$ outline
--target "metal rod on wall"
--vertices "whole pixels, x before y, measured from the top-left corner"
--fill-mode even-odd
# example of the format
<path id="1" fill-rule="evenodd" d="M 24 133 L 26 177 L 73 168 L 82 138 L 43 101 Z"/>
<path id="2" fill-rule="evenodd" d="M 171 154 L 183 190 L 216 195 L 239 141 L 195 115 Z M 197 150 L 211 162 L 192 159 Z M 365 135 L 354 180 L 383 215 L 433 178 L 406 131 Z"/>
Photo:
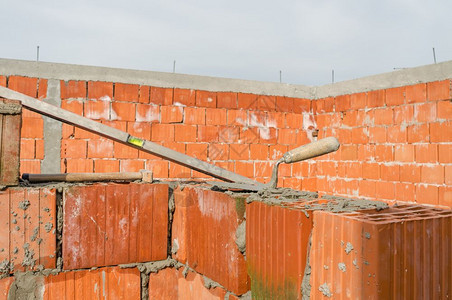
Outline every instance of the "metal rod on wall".
<path id="1" fill-rule="evenodd" d="M 36 61 L 39 61 L 39 44 L 37 47 L 37 56 Z"/>
<path id="2" fill-rule="evenodd" d="M 433 46 L 433 53 L 434 63 L 436 64 L 437 63 L 436 58 L 435 48 Z"/>

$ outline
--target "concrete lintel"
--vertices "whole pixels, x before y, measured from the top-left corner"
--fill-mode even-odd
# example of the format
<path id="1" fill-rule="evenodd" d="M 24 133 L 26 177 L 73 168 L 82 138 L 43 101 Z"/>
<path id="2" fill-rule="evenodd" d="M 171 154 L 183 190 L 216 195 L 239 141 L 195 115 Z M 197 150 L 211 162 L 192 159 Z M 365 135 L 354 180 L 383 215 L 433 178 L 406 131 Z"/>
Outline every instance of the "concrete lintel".
<path id="1" fill-rule="evenodd" d="M 0 59 L 0 75 L 14 75 L 64 80 L 84 80 L 116 82 L 146 85 L 161 87 L 195 89 L 199 90 L 233 92 L 253 93 L 257 94 L 317 99 L 332 96 L 363 92 L 441 80 L 452 78 L 452 61 L 405 69 L 332 84 L 314 87 L 290 84 L 233 79 L 183 74 L 100 67 L 55 63 L 5 59 Z"/>
<path id="2" fill-rule="evenodd" d="M 395 87 L 398 87 L 448 79 L 452 79 L 452 61 L 448 61 L 441 63 L 399 70 L 387 73 L 380 74 L 342 82 L 315 87 L 313 93 L 316 99 L 333 96 L 364 92 Z"/>
<path id="3" fill-rule="evenodd" d="M 170 88 L 181 88 L 212 91 L 253 93 L 255 94 L 307 98 L 312 98 L 311 91 L 313 90 L 308 86 L 279 83 L 213 77 L 160 72 L 89 66 L 55 63 L 5 59 L 0 59 L 0 75 L 14 75 L 63 80 L 84 80 L 116 82 L 145 85 Z"/>

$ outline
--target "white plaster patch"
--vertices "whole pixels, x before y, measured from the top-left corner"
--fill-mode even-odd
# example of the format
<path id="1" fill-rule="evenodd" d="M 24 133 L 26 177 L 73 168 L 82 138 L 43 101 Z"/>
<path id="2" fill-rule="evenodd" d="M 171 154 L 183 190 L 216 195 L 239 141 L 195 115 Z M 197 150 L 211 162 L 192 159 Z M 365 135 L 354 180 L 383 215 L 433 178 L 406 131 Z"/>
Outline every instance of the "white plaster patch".
<path id="1" fill-rule="evenodd" d="M 315 140 L 312 134 L 316 129 L 317 128 L 317 124 L 316 123 L 312 112 L 304 112 L 302 113 L 303 117 L 303 129 L 306 133 L 309 140 L 312 142 Z"/>
<path id="2" fill-rule="evenodd" d="M 154 113 L 152 108 L 150 107 L 149 107 L 144 116 L 139 114 L 138 110 L 136 113 L 136 121 L 139 122 L 148 122 L 159 121 L 160 114 L 158 113 Z"/>

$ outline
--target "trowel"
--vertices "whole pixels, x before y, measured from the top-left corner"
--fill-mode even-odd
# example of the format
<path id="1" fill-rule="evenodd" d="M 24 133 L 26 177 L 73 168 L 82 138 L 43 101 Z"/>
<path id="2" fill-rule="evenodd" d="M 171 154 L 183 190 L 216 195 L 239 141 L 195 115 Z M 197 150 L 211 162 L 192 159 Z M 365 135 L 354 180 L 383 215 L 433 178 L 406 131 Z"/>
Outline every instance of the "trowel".
<path id="1" fill-rule="evenodd" d="M 334 137 L 329 137 L 298 147 L 287 152 L 278 160 L 277 160 L 273 168 L 272 175 L 270 182 L 266 184 L 256 182 L 256 184 L 223 182 L 211 181 L 207 182 L 211 185 L 219 188 L 220 189 L 233 189 L 251 191 L 259 191 L 265 189 L 272 189 L 277 187 L 278 177 L 278 168 L 281 163 L 289 164 L 313 158 L 333 152 L 338 150 L 340 146 L 339 141 Z"/>

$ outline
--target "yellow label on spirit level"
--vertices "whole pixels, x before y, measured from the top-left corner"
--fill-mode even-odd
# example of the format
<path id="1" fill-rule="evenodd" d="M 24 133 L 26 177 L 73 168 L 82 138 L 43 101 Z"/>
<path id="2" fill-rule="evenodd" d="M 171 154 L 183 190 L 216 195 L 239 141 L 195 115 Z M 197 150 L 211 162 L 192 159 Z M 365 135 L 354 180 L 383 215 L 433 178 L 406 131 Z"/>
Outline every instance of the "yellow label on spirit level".
<path id="1" fill-rule="evenodd" d="M 131 144 L 139 147 L 143 147 L 144 143 L 144 140 L 129 135 L 128 140 L 127 138 L 127 142 Z"/>

